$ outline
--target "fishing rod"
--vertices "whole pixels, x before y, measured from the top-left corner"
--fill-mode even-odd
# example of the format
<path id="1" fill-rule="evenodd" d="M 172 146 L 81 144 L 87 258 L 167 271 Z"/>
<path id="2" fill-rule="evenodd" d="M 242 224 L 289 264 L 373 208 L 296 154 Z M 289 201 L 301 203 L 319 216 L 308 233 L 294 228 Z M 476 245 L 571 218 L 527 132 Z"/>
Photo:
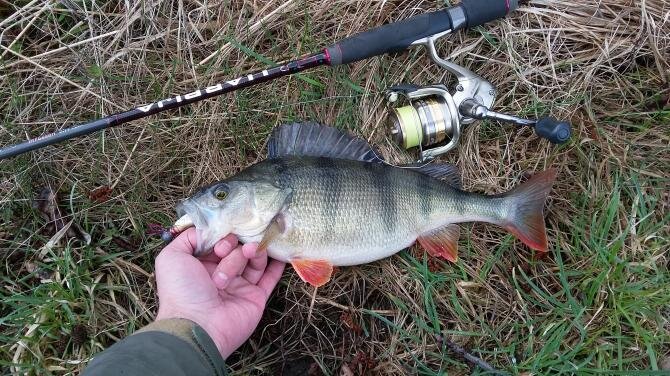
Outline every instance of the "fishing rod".
<path id="1" fill-rule="evenodd" d="M 431 52 L 431 57 L 441 66 L 456 74 L 459 79 L 458 94 L 452 95 L 445 86 L 440 84 L 424 88 L 411 85 L 403 85 L 389 89 L 387 97 L 391 103 L 401 104 L 400 97 L 406 98 L 407 106 L 395 108 L 391 117 L 394 137 L 404 147 L 428 147 L 450 138 L 448 144 L 421 152 L 421 160 L 430 159 L 451 149 L 456 145 L 462 126 L 478 119 L 488 118 L 508 121 L 512 118 L 520 125 L 535 126 L 537 134 L 553 141 L 564 142 L 570 137 L 569 124 L 549 118 L 538 121 L 515 118 L 489 110 L 495 97 L 493 85 L 466 69 L 440 59 L 436 54 L 434 43 L 436 39 L 456 31 L 473 27 L 504 17 L 518 7 L 518 0 L 462 0 L 461 4 L 441 10 L 414 16 L 401 21 L 384 25 L 352 36 L 325 48 L 321 51 L 259 72 L 252 73 L 186 94 L 168 98 L 109 116 L 44 135 L 8 147 L 0 148 L 0 159 L 4 159 L 71 139 L 216 96 L 324 65 L 339 66 L 388 53 L 402 51 L 413 45 L 426 45 Z M 467 109 L 462 105 L 467 101 L 473 102 Z"/>

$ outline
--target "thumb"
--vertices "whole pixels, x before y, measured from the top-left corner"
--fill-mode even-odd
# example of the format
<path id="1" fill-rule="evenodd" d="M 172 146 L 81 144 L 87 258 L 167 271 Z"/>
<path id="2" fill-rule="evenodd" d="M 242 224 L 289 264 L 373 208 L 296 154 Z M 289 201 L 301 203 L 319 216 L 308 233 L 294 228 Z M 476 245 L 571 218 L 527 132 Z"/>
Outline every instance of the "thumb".
<path id="1" fill-rule="evenodd" d="M 197 237 L 195 228 L 191 227 L 181 233 L 166 246 L 160 253 L 180 253 L 185 254 L 192 255 L 197 245 Z"/>

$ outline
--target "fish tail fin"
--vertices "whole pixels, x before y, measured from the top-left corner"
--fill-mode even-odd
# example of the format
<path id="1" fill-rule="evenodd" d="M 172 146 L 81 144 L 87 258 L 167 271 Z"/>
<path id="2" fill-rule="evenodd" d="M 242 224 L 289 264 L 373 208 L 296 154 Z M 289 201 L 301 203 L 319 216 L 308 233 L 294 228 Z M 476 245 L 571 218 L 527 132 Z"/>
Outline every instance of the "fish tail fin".
<path id="1" fill-rule="evenodd" d="M 500 196 L 507 201 L 511 208 L 508 212 L 508 217 L 503 220 L 502 227 L 509 231 L 529 247 L 537 251 L 546 252 L 548 247 L 546 231 L 543 212 L 543 208 L 548 194 L 555 179 L 557 173 L 555 169 L 549 169 L 531 177 L 529 180 Z"/>

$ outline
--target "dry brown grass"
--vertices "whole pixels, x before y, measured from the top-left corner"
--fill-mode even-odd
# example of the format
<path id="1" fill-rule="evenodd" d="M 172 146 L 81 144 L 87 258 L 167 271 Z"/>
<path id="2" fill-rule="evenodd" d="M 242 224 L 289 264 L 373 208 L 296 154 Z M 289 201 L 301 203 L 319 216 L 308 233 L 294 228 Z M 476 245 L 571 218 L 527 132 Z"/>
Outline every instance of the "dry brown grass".
<path id="1" fill-rule="evenodd" d="M 302 372 L 316 364 L 324 373 L 337 374 L 344 364 L 363 368 L 361 358 L 371 359 L 372 374 L 470 373 L 468 365 L 441 346 L 433 336 L 438 331 L 497 367 L 512 373 L 574 373 L 577 366 L 594 370 L 653 369 L 670 353 L 668 250 L 670 143 L 670 4 L 663 0 L 631 1 L 530 0 L 510 18 L 441 40 L 442 54 L 489 79 L 499 87 L 498 110 L 535 116 L 549 114 L 572 121 L 575 140 L 568 146 L 554 147 L 527 130 L 479 122 L 469 128 L 457 152 L 443 158 L 460 165 L 467 189 L 493 193 L 510 189 L 526 173 L 554 166 L 561 171 L 549 204 L 548 223 L 553 253 L 540 261 L 519 243 L 488 226 L 474 225 L 461 243 L 462 261 L 455 266 L 425 261 L 421 253 L 408 253 L 372 264 L 340 270 L 331 283 L 315 292 L 288 270 L 258 333 L 228 362 L 238 373 L 279 373 L 291 365 Z M 4 265 L 1 292 L 9 303 L 2 310 L 2 355 L 29 372 L 68 373 L 80 369 L 89 356 L 151 320 L 156 310 L 151 262 L 161 243 L 145 234 L 149 223 L 171 223 L 175 203 L 201 185 L 232 174 L 264 156 L 264 142 L 273 126 L 295 119 L 316 120 L 362 133 L 392 161 L 408 161 L 413 157 L 393 146 L 384 126 L 387 109 L 381 94 L 386 87 L 402 82 L 428 84 L 449 79 L 418 47 L 406 53 L 378 58 L 334 70 L 320 69 L 146 119 L 0 163 L 0 239 Z M 0 146 L 125 109 L 268 66 L 244 48 L 277 62 L 307 53 L 358 31 L 440 7 L 441 1 L 190 1 L 0 1 Z M 29 206 L 38 189 L 48 184 L 59 191 L 67 212 L 94 237 L 90 248 L 73 241 L 40 254 L 40 248 L 52 234 Z M 41 283 L 26 267 L 30 261 L 51 272 L 51 282 Z M 100 186 L 112 187 L 109 197 L 90 199 L 89 193 Z M 88 338 L 69 338 L 78 323 L 88 328 Z"/>

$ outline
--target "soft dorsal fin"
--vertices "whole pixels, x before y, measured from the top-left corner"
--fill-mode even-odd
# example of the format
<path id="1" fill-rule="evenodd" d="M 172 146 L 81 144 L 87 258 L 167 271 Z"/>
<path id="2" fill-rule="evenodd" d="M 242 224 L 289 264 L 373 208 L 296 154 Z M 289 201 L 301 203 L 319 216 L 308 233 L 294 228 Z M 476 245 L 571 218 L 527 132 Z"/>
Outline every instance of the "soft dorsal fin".
<path id="1" fill-rule="evenodd" d="M 324 157 L 379 163 L 383 161 L 369 144 L 361 138 L 351 135 L 332 127 L 312 122 L 307 123 L 295 123 L 282 125 L 274 129 L 268 143 L 268 159 L 290 156 L 301 156 Z"/>
<path id="2" fill-rule="evenodd" d="M 427 164 L 412 164 L 400 166 L 401 167 L 411 169 L 418 172 L 444 181 L 451 186 L 458 189 L 462 189 L 462 184 L 460 172 L 457 166 L 447 163 L 431 163 Z"/>

